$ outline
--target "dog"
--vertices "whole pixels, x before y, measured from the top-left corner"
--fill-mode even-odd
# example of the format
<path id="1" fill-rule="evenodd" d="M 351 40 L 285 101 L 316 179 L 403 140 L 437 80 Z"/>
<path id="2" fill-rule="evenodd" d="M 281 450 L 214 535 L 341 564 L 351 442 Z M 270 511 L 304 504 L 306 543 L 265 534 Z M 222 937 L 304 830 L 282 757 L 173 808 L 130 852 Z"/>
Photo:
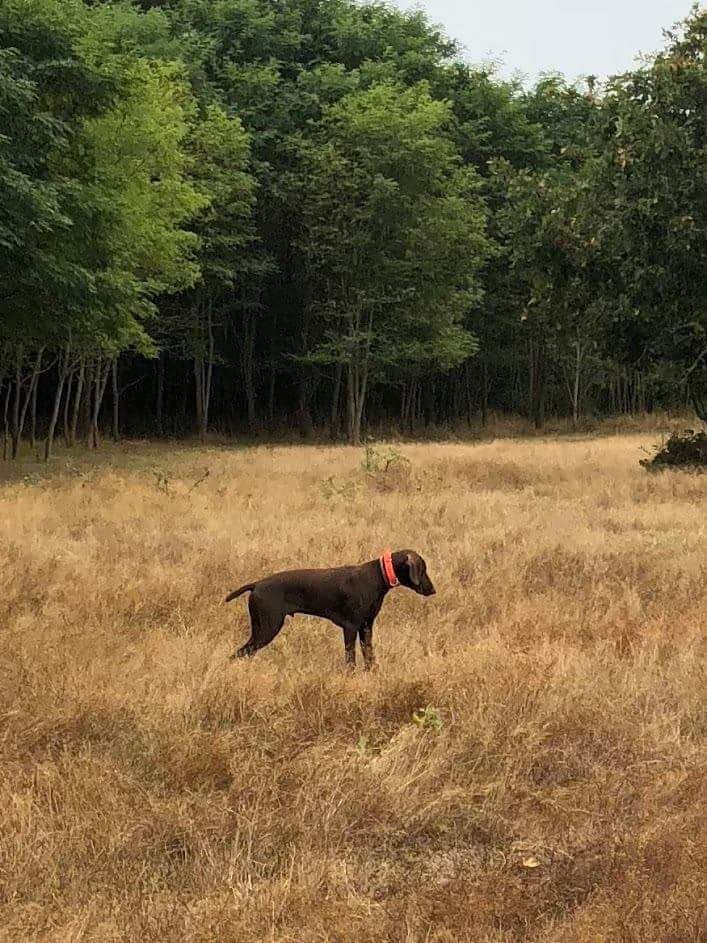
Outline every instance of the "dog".
<path id="1" fill-rule="evenodd" d="M 434 595 L 436 591 L 427 573 L 426 563 L 421 555 L 412 550 L 386 551 L 381 557 L 360 565 L 323 569 L 306 569 L 281 572 L 242 586 L 227 595 L 226 603 L 250 591 L 248 602 L 251 625 L 251 638 L 232 655 L 232 659 L 251 656 L 271 642 L 279 632 L 286 617 L 299 613 L 326 618 L 343 630 L 346 666 L 353 670 L 356 660 L 356 640 L 358 636 L 366 669 L 374 667 L 372 638 L 374 622 L 389 590 L 399 585 L 409 588 L 424 596 Z"/>

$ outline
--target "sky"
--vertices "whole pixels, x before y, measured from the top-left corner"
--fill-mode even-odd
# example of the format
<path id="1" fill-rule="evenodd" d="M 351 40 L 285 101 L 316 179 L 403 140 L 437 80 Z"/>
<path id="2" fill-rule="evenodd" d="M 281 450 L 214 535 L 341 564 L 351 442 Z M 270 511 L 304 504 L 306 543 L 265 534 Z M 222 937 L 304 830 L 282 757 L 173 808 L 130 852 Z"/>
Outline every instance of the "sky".
<path id="1" fill-rule="evenodd" d="M 630 69 L 638 52 L 651 53 L 662 47 L 662 30 L 685 18 L 692 6 L 692 0 L 394 0 L 397 6 L 406 9 L 422 8 L 433 23 L 442 25 L 449 36 L 461 42 L 466 59 L 474 63 L 502 59 L 501 75 L 509 77 L 518 71 L 531 82 L 541 71 L 560 71 L 570 80 L 590 73 L 601 78 Z"/>

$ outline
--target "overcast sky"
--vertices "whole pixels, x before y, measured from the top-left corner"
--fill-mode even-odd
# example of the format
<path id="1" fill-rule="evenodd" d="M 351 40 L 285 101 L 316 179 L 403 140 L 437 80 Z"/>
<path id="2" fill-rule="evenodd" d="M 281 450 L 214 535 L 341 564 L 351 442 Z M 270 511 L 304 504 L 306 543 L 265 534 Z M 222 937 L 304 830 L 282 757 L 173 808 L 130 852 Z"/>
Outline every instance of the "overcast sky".
<path id="1" fill-rule="evenodd" d="M 422 8 L 434 23 L 443 25 L 447 34 L 463 44 L 466 58 L 475 63 L 499 58 L 503 60 L 502 75 L 509 76 L 518 70 L 532 81 L 541 71 L 560 71 L 570 79 L 593 73 L 601 78 L 631 68 L 637 52 L 651 53 L 662 46 L 662 30 L 685 18 L 692 6 L 691 0 L 393 0 L 398 6 L 407 9 Z"/>

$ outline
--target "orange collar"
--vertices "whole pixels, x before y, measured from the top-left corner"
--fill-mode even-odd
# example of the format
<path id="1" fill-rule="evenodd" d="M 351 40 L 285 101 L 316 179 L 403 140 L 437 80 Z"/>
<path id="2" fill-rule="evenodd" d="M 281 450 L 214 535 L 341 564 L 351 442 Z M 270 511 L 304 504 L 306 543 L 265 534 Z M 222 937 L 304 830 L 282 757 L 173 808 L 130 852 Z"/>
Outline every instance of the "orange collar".
<path id="1" fill-rule="evenodd" d="M 393 566 L 391 550 L 386 550 L 379 559 L 379 561 L 383 577 L 388 587 L 391 588 L 395 587 L 399 585 L 399 580 L 398 580 Z"/>

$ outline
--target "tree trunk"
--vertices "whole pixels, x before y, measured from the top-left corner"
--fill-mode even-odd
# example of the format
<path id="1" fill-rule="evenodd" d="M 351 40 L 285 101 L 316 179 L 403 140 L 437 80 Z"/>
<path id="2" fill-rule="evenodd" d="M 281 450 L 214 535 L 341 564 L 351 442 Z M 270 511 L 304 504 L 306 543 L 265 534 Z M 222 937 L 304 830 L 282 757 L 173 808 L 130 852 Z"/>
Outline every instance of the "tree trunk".
<path id="1" fill-rule="evenodd" d="M 5 377 L 5 372 L 2 366 L 2 362 L 0 359 L 0 395 L 2 392 L 4 379 Z M 3 459 L 5 459 L 5 446 L 7 429 L 6 428 L 6 419 L 5 421 L 5 425 L 3 429 Z"/>
<path id="2" fill-rule="evenodd" d="M 189 392 L 187 382 L 181 385 L 180 407 L 179 414 L 180 418 L 178 424 L 175 416 L 172 421 L 172 426 L 173 434 L 176 434 L 178 430 L 180 433 L 188 428 L 188 402 Z"/>
<path id="3" fill-rule="evenodd" d="M 400 409 L 399 420 L 401 433 L 405 434 L 407 430 L 408 414 L 409 392 L 410 382 L 404 382 L 401 389 Z"/>
<path id="4" fill-rule="evenodd" d="M 212 303 L 210 298 L 205 308 L 207 320 L 207 339 L 206 356 L 201 352 L 195 355 L 194 363 L 197 431 L 202 442 L 206 441 L 212 378 L 214 349 L 214 338 L 212 322 Z M 203 332 L 203 320 L 201 329 Z"/>
<path id="5" fill-rule="evenodd" d="M 104 366 L 101 357 L 97 357 L 95 363 L 93 374 L 94 378 L 93 399 L 88 440 L 89 449 L 97 449 L 100 444 L 100 440 L 98 422 L 100 411 L 111 367 L 111 362 L 107 361 Z"/>
<path id="6" fill-rule="evenodd" d="M 60 408 L 62 394 L 66 378 L 69 371 L 69 353 L 68 349 L 60 355 L 58 363 L 58 378 L 53 407 L 47 434 L 45 445 L 44 459 L 47 463 L 51 457 L 53 441 Z"/>
<path id="7" fill-rule="evenodd" d="M 343 362 L 339 360 L 336 364 L 330 411 L 330 436 L 336 439 L 339 429 L 339 404 L 341 391 L 343 368 Z"/>
<path id="8" fill-rule="evenodd" d="M 271 432 L 273 430 L 275 418 L 275 399 L 276 377 L 275 361 L 273 360 L 270 365 L 270 371 L 268 391 L 268 421 Z"/>
<path id="9" fill-rule="evenodd" d="M 204 369 L 203 357 L 197 355 L 194 359 L 195 397 L 197 431 L 202 440 L 204 437 L 203 400 L 203 391 Z"/>
<path id="10" fill-rule="evenodd" d="M 314 427 L 310 407 L 311 377 L 309 368 L 305 366 L 302 370 L 298 386 L 298 403 L 296 413 L 296 423 L 300 436 L 306 439 L 310 438 L 313 432 Z"/>
<path id="11" fill-rule="evenodd" d="M 98 388 L 100 383 L 101 359 L 97 357 L 92 359 L 86 385 L 85 394 L 85 409 L 84 416 L 85 430 L 84 428 L 86 447 L 91 450 L 94 448 L 94 435 L 93 412 Z"/>
<path id="12" fill-rule="evenodd" d="M 64 442 L 67 449 L 70 445 L 71 441 L 70 434 L 70 414 L 71 396 L 73 389 L 73 383 L 74 373 L 73 371 L 67 376 L 66 387 L 66 391 L 64 399 L 63 424 L 63 428 Z"/>
<path id="13" fill-rule="evenodd" d="M 363 375 L 359 391 L 355 424 L 355 438 L 356 444 L 360 442 L 362 423 L 366 399 L 368 380 L 368 363 L 366 362 L 363 367 Z"/>
<path id="14" fill-rule="evenodd" d="M 203 415 L 204 415 L 204 422 L 203 437 L 205 441 L 208 426 L 209 414 L 211 394 L 215 344 L 214 339 L 212 319 L 212 301 L 209 297 L 208 308 L 208 363 L 205 381 L 205 395 Z"/>
<path id="15" fill-rule="evenodd" d="M 450 414 L 447 418 L 455 425 L 461 422 L 464 410 L 462 405 L 463 401 L 465 373 L 465 364 L 462 367 L 456 370 L 449 376 L 451 402 L 450 405 Z"/>
<path id="16" fill-rule="evenodd" d="M 256 332 L 255 327 L 256 323 L 254 313 L 250 306 L 243 309 L 243 341 L 241 349 L 241 365 L 247 409 L 248 429 L 252 432 L 256 429 L 256 394 L 254 382 L 254 353 Z"/>
<path id="17" fill-rule="evenodd" d="M 580 340 L 575 340 L 575 366 L 571 397 L 572 401 L 572 418 L 573 430 L 577 430 L 579 419 L 580 396 L 581 386 L 581 378 L 582 354 Z"/>
<path id="18" fill-rule="evenodd" d="M 539 342 L 531 341 L 530 350 L 530 417 L 536 429 L 541 430 L 544 424 L 545 414 L 546 379 L 544 346 Z"/>
<path id="19" fill-rule="evenodd" d="M 620 369 L 617 365 L 615 378 L 616 390 L 616 401 L 617 413 L 621 415 L 624 411 L 623 395 Z"/>
<path id="20" fill-rule="evenodd" d="M 44 352 L 44 346 L 38 352 L 21 409 L 19 420 L 18 435 L 18 442 L 21 437 L 25 427 L 26 417 L 30 402 L 34 401 L 36 410 L 36 389 L 41 369 L 41 363 Z M 32 437 L 34 447 L 34 431 Z"/>
<path id="21" fill-rule="evenodd" d="M 547 381 L 547 376 L 545 360 L 545 351 L 542 345 L 539 351 L 539 363 L 538 367 L 539 379 L 539 383 L 537 409 L 535 420 L 535 429 L 540 430 L 544 427 L 545 421 L 546 403 Z"/>
<path id="22" fill-rule="evenodd" d="M 351 332 L 356 339 L 352 358 L 348 366 L 348 388 L 347 431 L 349 442 L 356 445 L 360 443 L 362 424 L 365 406 L 368 382 L 373 313 L 371 309 L 368 314 L 364 336 L 366 340 L 360 340 L 361 334 L 361 312 L 357 311 L 349 320 L 349 327 Z"/>
<path id="23" fill-rule="evenodd" d="M 368 372 L 368 363 L 361 364 L 351 363 L 348 365 L 347 386 L 348 393 L 347 400 L 347 437 L 350 444 L 355 445 L 360 444 L 362 424 L 366 399 Z"/>
<path id="24" fill-rule="evenodd" d="M 5 395 L 3 417 L 3 460 L 7 460 L 8 456 L 9 432 L 9 428 L 8 423 L 10 398 L 12 389 L 12 381 L 9 376 Z"/>
<path id="25" fill-rule="evenodd" d="M 488 357 L 488 352 L 485 347 L 482 357 L 482 380 L 481 403 L 481 419 L 482 427 L 486 428 L 488 421 L 489 382 Z"/>
<path id="26" fill-rule="evenodd" d="M 114 442 L 118 442 L 120 438 L 119 421 L 119 398 L 118 375 L 118 355 L 115 355 L 111 363 L 112 391 L 112 437 Z"/>
<path id="27" fill-rule="evenodd" d="M 435 396 L 436 392 L 436 385 L 433 379 L 429 376 L 423 378 L 422 386 L 424 402 L 425 424 L 428 427 L 436 424 L 437 420 L 436 400 Z"/>
<path id="28" fill-rule="evenodd" d="M 357 444 L 357 440 L 355 434 L 355 419 L 356 411 L 355 388 L 355 366 L 352 362 L 347 365 L 347 439 L 350 444 Z"/>
<path id="29" fill-rule="evenodd" d="M 272 329 L 270 347 L 270 370 L 268 388 L 268 422 L 271 431 L 273 429 L 275 420 L 275 407 L 276 369 L 278 361 L 278 355 L 275 338 L 277 337 L 277 312 L 275 311 L 273 315 Z"/>
<path id="30" fill-rule="evenodd" d="M 36 448 L 37 409 L 37 399 L 39 380 L 39 375 L 38 375 L 32 389 L 31 408 L 31 448 L 33 452 Z"/>
<path id="31" fill-rule="evenodd" d="M 68 446 L 72 447 L 76 444 L 81 401 L 85 382 L 86 368 L 86 360 L 84 356 L 81 356 L 74 400 Z"/>
<path id="32" fill-rule="evenodd" d="M 22 369 L 23 349 L 21 345 L 17 349 L 15 365 L 15 393 L 13 401 L 12 416 L 11 439 L 11 457 L 15 461 L 19 450 L 20 428 L 20 406 L 22 382 Z"/>
<path id="33" fill-rule="evenodd" d="M 406 409 L 406 415 L 405 419 L 406 425 L 405 430 L 407 434 L 412 435 L 414 431 L 415 419 L 415 407 L 417 395 L 417 380 L 411 379 L 408 386 Z"/>
<path id="34" fill-rule="evenodd" d="M 81 435 L 85 440 L 88 447 L 90 448 L 90 439 L 92 434 L 91 417 L 92 407 L 91 403 L 92 397 L 92 392 L 96 377 L 97 362 L 93 357 L 87 361 L 84 388 L 84 394 L 82 402 Z"/>
<path id="35" fill-rule="evenodd" d="M 163 435 L 163 417 L 164 395 L 164 363 L 163 354 L 160 350 L 157 361 L 157 379 L 156 402 L 156 422 L 157 430 L 159 435 Z"/>
<path id="36" fill-rule="evenodd" d="M 639 412 L 638 401 L 640 379 L 640 375 L 636 370 L 633 375 L 632 394 L 632 414 L 635 415 Z"/>

